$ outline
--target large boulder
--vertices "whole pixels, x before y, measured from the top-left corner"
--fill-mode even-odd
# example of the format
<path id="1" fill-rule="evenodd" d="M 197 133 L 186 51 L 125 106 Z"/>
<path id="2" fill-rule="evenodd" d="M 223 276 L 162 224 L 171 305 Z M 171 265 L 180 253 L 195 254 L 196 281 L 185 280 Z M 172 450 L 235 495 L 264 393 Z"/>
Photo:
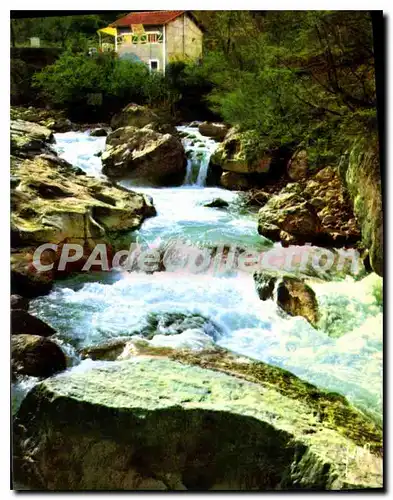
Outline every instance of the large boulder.
<path id="1" fill-rule="evenodd" d="M 30 154 L 36 154 L 39 152 L 44 152 L 48 151 L 48 145 L 54 142 L 54 137 L 52 132 L 50 129 L 38 124 L 21 120 L 11 120 L 10 125 L 11 154 L 26 156 Z"/>
<path id="2" fill-rule="evenodd" d="M 53 286 L 54 272 L 50 271 L 39 272 L 33 265 L 33 260 L 34 248 L 28 249 L 24 248 L 19 251 L 11 253 L 11 293 L 25 297 L 32 298 L 46 294 L 50 292 Z M 44 265 L 50 264 L 56 261 L 56 254 L 52 251 L 45 251 L 41 256 L 41 263 Z"/>
<path id="3" fill-rule="evenodd" d="M 228 131 L 228 127 L 222 123 L 218 123 L 204 122 L 198 125 L 198 130 L 201 135 L 213 138 L 221 141 L 224 139 Z"/>
<path id="4" fill-rule="evenodd" d="M 150 129 L 144 128 L 128 127 L 118 128 L 107 137 L 106 150 L 102 155 L 103 171 L 106 175 L 117 178 L 131 178 L 137 183 L 154 185 L 159 186 L 180 185 L 184 179 L 186 172 L 186 159 L 185 152 L 180 140 L 169 134 L 161 134 Z"/>
<path id="5" fill-rule="evenodd" d="M 342 162 L 341 171 L 343 177 L 353 204 L 353 210 L 361 228 L 362 238 L 364 245 L 368 248 L 369 252 L 371 267 L 378 275 L 383 276 L 383 207 L 382 198 L 381 175 L 378 146 L 372 141 L 364 140 L 356 143 L 350 152 L 348 162 Z"/>
<path id="6" fill-rule="evenodd" d="M 290 179 L 294 181 L 298 181 L 307 177 L 309 174 L 308 155 L 306 150 L 301 149 L 296 151 L 295 151 L 293 155 L 289 161 L 287 167 L 287 172 Z"/>
<path id="7" fill-rule="evenodd" d="M 11 161 L 11 173 L 16 181 L 15 186 L 11 191 L 11 212 L 12 244 L 14 248 L 49 242 L 56 244 L 64 242 L 81 244 L 90 248 L 98 242 L 111 242 L 113 235 L 118 231 L 137 229 L 145 218 L 155 214 L 151 201 L 148 197 L 113 185 L 109 182 L 84 175 L 79 175 L 71 166 L 58 164 L 40 156 L 20 162 Z"/>
<path id="8" fill-rule="evenodd" d="M 211 158 L 212 167 L 219 167 L 223 170 L 239 174 L 265 174 L 269 172 L 272 162 L 272 156 L 268 154 L 255 157 L 255 148 L 256 144 L 253 144 L 253 139 L 252 131 L 246 132 L 239 132 L 236 128 L 232 128 L 228 133 L 223 141 L 217 148 Z"/>
<path id="9" fill-rule="evenodd" d="M 27 394 L 14 420 L 14 480 L 36 490 L 192 490 L 197 491 L 220 490 L 351 489 L 382 486 L 381 445 L 381 430 L 349 405 L 343 397 L 323 392 L 280 369 L 218 352 L 204 352 L 200 355 L 187 351 L 180 351 L 172 356 L 159 348 L 156 355 L 150 347 L 148 355 L 120 362 L 116 361 L 94 366 L 89 370 L 69 372 L 43 381 Z"/>
<path id="10" fill-rule="evenodd" d="M 322 232 L 322 227 L 321 222 L 314 207 L 307 201 L 303 197 L 297 190 L 289 190 L 287 189 L 272 197 L 267 201 L 259 211 L 258 218 L 258 232 L 263 236 L 274 241 L 285 240 L 289 243 L 294 244 L 302 244 L 315 241 Z"/>
<path id="11" fill-rule="evenodd" d="M 310 286 L 307 285 L 303 279 L 287 275 L 281 276 L 272 272 L 263 271 L 254 273 L 254 279 L 259 297 L 264 301 L 270 299 L 274 299 L 274 291 L 276 288 L 276 296 L 277 304 L 286 312 L 292 316 L 303 316 L 311 325 L 316 326 L 319 319 L 319 313 L 318 304 L 315 293 Z"/>
<path id="12" fill-rule="evenodd" d="M 43 321 L 41 319 L 30 314 L 26 311 L 21 309 L 11 309 L 11 333 L 14 335 L 28 334 L 29 335 L 36 335 L 44 337 L 51 336 L 57 332 L 49 325 Z"/>
<path id="13" fill-rule="evenodd" d="M 142 128 L 151 123 L 159 120 L 158 115 L 153 112 L 153 111 L 146 107 L 131 103 L 125 107 L 122 111 L 116 114 L 112 117 L 111 124 L 111 128 L 114 130 L 121 127 L 131 126 L 139 128 Z"/>
<path id="14" fill-rule="evenodd" d="M 66 359 L 64 354 L 60 347 L 52 340 L 36 335 L 22 334 L 24 335 L 11 335 L 11 342 L 12 370 L 14 375 L 27 375 L 37 377 L 48 377 L 56 373 L 66 369 Z"/>

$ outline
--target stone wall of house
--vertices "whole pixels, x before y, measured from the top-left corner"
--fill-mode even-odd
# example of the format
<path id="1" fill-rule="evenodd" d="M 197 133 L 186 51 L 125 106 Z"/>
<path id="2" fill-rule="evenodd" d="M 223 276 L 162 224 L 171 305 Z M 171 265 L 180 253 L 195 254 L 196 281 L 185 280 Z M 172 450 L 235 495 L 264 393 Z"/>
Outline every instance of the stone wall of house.
<path id="1" fill-rule="evenodd" d="M 190 17 L 185 16 L 186 20 L 185 41 L 185 50 L 186 56 L 192 59 L 199 59 L 202 55 L 202 51 L 203 33 Z"/>
<path id="2" fill-rule="evenodd" d="M 166 26 L 166 45 L 167 61 L 169 62 L 187 59 L 195 59 L 201 56 L 202 52 L 202 32 L 196 25 L 188 15 L 181 15 Z"/>

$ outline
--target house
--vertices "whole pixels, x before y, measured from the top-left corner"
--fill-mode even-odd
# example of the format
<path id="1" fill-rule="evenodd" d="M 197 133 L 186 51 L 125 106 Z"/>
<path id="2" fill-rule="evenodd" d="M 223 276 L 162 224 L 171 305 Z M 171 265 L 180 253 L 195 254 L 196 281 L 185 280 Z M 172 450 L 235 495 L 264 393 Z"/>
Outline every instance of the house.
<path id="1" fill-rule="evenodd" d="M 148 65 L 151 71 L 164 71 L 167 64 L 174 61 L 183 60 L 198 60 L 202 55 L 203 27 L 190 11 L 149 11 L 147 12 L 133 12 L 115 21 L 107 27 L 98 31 L 101 50 L 115 50 L 120 57 L 143 62 Z"/>

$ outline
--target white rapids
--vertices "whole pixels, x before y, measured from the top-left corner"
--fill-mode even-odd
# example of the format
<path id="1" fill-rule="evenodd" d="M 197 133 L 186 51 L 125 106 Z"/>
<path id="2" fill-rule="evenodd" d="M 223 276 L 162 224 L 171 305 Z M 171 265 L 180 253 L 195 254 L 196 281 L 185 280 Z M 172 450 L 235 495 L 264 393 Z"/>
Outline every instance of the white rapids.
<path id="1" fill-rule="evenodd" d="M 49 295 L 35 299 L 31 305 L 31 311 L 52 325 L 59 333 L 59 339 L 75 347 L 93 345 L 111 337 L 137 335 L 151 314 L 179 313 L 202 316 L 214 324 L 217 332 L 214 342 L 235 352 L 282 367 L 319 387 L 340 393 L 379 421 L 382 413 L 382 308 L 374 289 L 379 279 L 373 275 L 357 281 L 351 277 L 330 282 L 315 280 L 311 284 L 317 295 L 322 314 L 318 330 L 313 328 L 304 318 L 285 315 L 272 300 L 261 302 L 256 293 L 252 275 L 242 272 L 192 274 L 179 271 L 147 274 L 142 272 L 111 272 L 72 277 L 57 283 Z M 192 132 L 204 145 L 204 156 L 200 155 L 199 171 L 189 163 L 184 185 L 177 188 L 134 188 L 153 197 L 159 215 L 145 221 L 134 237 L 138 240 L 157 245 L 172 239 L 181 239 L 201 246 L 222 243 L 262 249 L 271 248 L 271 243 L 257 234 L 256 215 L 240 213 L 236 208 L 238 193 L 216 188 L 204 188 L 208 167 L 208 158 L 216 146 L 211 140 L 199 135 L 196 128 Z M 101 175 L 100 160 L 95 154 L 103 149 L 105 140 L 91 137 L 86 133 L 55 134 L 59 154 L 91 175 Z M 152 342 L 158 345 L 186 346 L 198 349 L 212 344 L 213 338 L 202 331 L 193 329 L 178 335 L 165 335 L 165 331 L 159 332 Z M 229 202 L 229 209 L 206 208 L 203 204 L 219 197 Z M 193 144 L 192 159 L 195 151 L 203 148 Z"/>

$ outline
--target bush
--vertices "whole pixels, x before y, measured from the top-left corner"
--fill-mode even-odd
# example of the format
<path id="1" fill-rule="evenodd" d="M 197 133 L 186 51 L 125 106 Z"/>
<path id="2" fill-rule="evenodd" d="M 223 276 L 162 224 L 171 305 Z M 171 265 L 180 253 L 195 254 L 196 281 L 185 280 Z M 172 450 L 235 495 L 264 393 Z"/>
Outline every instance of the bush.
<path id="1" fill-rule="evenodd" d="M 134 102 L 138 104 L 154 103 L 165 95 L 165 87 L 160 80 L 162 75 L 151 74 L 146 65 L 117 58 L 116 54 L 99 54 L 93 57 L 89 57 L 84 54 L 74 54 L 70 52 L 66 52 L 53 64 L 34 76 L 34 84 L 52 105 L 66 108 L 72 117 L 95 117 L 100 116 L 105 118 L 110 114 L 116 112 L 130 102 Z"/>
<path id="2" fill-rule="evenodd" d="M 98 118 L 106 119 L 129 103 L 145 104 L 169 112 L 173 115 L 181 115 L 183 119 L 200 119 L 208 116 L 206 96 L 213 88 L 199 71 L 198 66 L 181 62 L 173 63 L 168 66 L 165 76 L 161 73 L 150 73 L 146 65 L 142 63 L 118 58 L 114 53 L 99 54 L 93 57 L 68 51 L 64 53 L 54 64 L 45 68 L 34 76 L 34 86 L 39 89 L 46 101 L 53 105 L 68 109 L 70 116 L 75 119 Z"/>

